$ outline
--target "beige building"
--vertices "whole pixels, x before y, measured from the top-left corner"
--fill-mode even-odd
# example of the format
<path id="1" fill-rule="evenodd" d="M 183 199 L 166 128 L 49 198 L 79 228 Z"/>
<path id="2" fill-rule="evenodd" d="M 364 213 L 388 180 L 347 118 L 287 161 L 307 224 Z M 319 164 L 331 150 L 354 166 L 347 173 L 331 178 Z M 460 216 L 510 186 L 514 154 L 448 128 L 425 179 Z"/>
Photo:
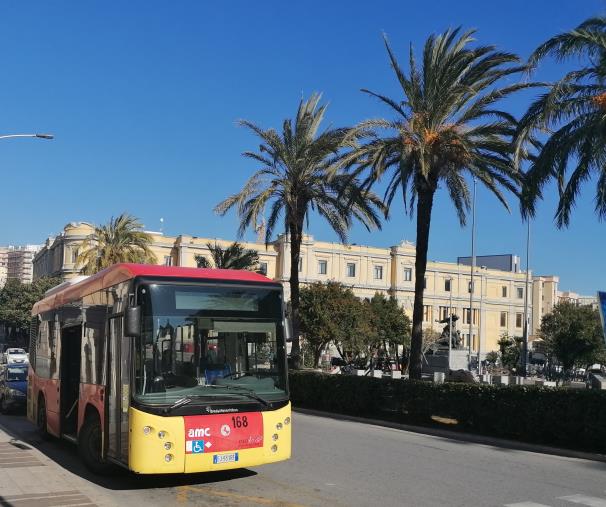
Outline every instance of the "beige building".
<path id="1" fill-rule="evenodd" d="M 525 273 L 520 271 L 517 262 L 510 270 L 476 267 L 473 295 L 471 289 L 470 267 L 464 264 L 429 261 L 427 266 L 424 317 L 424 327 L 440 331 L 443 326 L 436 321 L 447 317 L 451 303 L 454 314 L 460 317 L 457 325 L 467 348 L 471 334 L 472 348 L 476 353 L 480 347 L 482 354 L 498 349 L 497 341 L 505 332 L 512 336 L 523 335 L 524 310 Z M 317 241 L 307 234 L 303 240 L 299 270 L 301 283 L 336 280 L 351 288 L 359 298 L 370 298 L 378 291 L 395 296 L 408 314 L 412 315 L 415 282 L 414 267 L 416 250 L 414 244 L 407 242 L 388 248 L 354 245 Z M 67 224 L 61 234 L 48 240 L 34 258 L 34 278 L 45 276 L 58 276 L 66 280 L 79 274 L 76 260 L 81 242 L 92 232 L 93 226 L 85 222 Z M 232 241 L 183 235 L 172 237 L 152 232 L 152 248 L 159 264 L 196 267 L 196 256 L 211 256 L 206 243 L 216 243 L 225 248 Z M 289 297 L 290 245 L 287 237 L 283 235 L 266 247 L 263 243 L 242 243 L 247 248 L 258 250 L 261 269 L 269 277 L 284 283 L 287 298 Z M 530 334 L 534 335 L 540 323 L 540 317 L 551 309 L 557 300 L 557 277 L 534 277 L 529 302 Z M 473 296 L 473 320 L 470 333 L 470 300 Z"/>
<path id="2" fill-rule="evenodd" d="M 574 292 L 568 291 L 562 291 L 558 293 L 558 301 L 567 301 L 577 305 L 589 305 L 597 309 L 599 305 L 597 295 L 591 296 L 584 296 Z"/>

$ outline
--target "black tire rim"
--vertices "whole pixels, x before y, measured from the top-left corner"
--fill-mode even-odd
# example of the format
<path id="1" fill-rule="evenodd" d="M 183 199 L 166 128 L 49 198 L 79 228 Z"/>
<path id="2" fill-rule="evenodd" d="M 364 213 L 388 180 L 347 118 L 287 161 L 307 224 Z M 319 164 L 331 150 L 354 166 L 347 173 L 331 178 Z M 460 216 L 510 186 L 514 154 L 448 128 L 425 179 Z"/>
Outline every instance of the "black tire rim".
<path id="1" fill-rule="evenodd" d="M 41 432 L 45 433 L 46 431 L 46 412 L 44 403 L 39 404 L 38 413 L 38 427 Z"/>
<path id="2" fill-rule="evenodd" d="M 95 462 L 101 462 L 101 444 L 100 431 L 99 426 L 95 424 L 91 429 L 89 435 L 87 444 L 90 456 L 94 459 Z"/>

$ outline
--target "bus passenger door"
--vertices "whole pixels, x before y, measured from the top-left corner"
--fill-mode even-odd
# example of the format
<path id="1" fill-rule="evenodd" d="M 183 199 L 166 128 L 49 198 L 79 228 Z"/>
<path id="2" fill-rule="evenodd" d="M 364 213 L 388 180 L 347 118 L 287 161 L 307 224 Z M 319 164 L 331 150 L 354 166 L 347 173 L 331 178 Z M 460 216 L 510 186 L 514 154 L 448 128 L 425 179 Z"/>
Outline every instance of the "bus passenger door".
<path id="1" fill-rule="evenodd" d="M 130 369 L 131 339 L 123 337 L 123 316 L 118 316 L 109 319 L 109 351 L 108 355 L 106 411 L 106 435 L 107 441 L 105 445 L 107 456 L 124 463 L 128 463 L 128 414 L 130 394 Z"/>

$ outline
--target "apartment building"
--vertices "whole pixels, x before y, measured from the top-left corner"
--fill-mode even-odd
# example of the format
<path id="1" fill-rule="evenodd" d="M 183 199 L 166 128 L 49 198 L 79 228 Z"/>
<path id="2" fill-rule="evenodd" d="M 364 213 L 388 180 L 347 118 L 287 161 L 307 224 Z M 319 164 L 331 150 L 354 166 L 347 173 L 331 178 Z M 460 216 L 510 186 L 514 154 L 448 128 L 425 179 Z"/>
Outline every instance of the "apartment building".
<path id="1" fill-rule="evenodd" d="M 15 279 L 19 280 L 23 283 L 31 283 L 33 279 L 33 259 L 37 251 L 41 249 L 41 245 L 25 245 L 23 246 L 14 246 L 0 247 L 0 287 L 4 286 L 7 279 Z"/>

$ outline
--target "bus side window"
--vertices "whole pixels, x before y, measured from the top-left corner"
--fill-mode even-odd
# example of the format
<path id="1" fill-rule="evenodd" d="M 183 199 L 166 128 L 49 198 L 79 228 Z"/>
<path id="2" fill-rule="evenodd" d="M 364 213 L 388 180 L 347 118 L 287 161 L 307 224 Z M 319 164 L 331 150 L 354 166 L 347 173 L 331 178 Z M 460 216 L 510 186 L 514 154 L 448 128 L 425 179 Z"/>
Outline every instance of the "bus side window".
<path id="1" fill-rule="evenodd" d="M 29 359 L 31 367 L 35 372 L 36 368 L 36 350 L 38 338 L 39 326 L 39 319 L 37 315 L 31 319 L 30 326 L 30 332 L 29 355 Z"/>

